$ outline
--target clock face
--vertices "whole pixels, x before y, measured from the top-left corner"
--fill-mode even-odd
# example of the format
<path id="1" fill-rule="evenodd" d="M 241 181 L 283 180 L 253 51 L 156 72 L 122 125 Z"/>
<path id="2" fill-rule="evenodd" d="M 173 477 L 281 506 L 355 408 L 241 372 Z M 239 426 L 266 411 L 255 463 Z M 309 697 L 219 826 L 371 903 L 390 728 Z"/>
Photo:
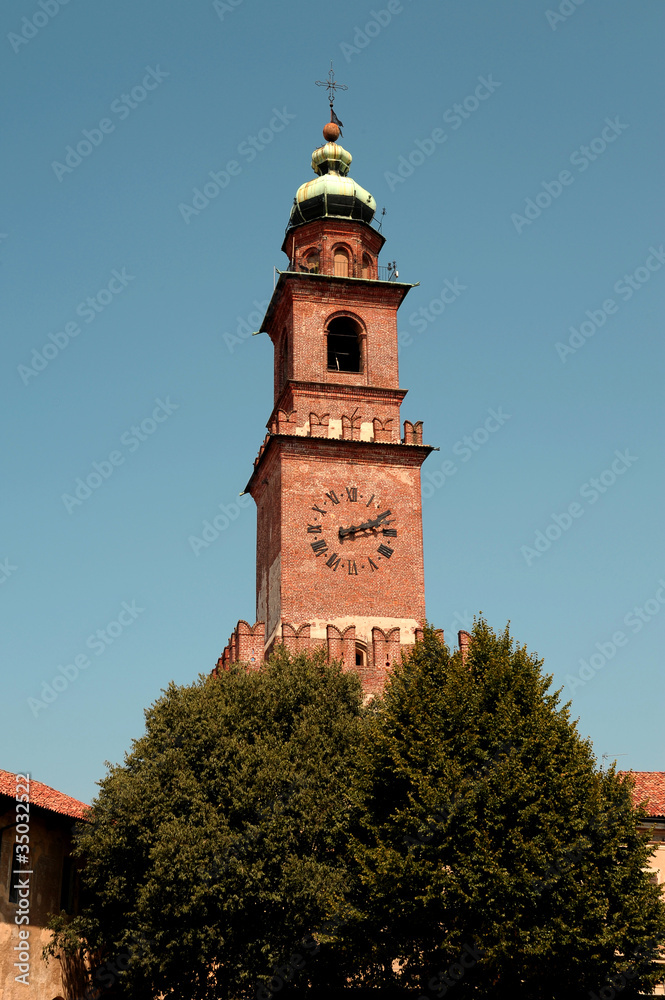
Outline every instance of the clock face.
<path id="1" fill-rule="evenodd" d="M 304 531 L 308 544 L 308 550 L 327 572 L 337 573 L 340 577 L 374 575 L 386 567 L 397 551 L 398 527 L 395 510 L 387 498 L 366 488 L 362 493 L 356 485 L 341 484 L 336 488 L 331 488 L 313 499 L 308 509 Z"/>

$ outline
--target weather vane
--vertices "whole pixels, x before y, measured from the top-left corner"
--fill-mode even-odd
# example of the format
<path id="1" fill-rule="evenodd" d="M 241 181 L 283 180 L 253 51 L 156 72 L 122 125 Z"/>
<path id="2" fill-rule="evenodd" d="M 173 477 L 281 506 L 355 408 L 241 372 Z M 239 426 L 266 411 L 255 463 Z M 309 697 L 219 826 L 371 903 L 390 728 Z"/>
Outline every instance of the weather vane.
<path id="1" fill-rule="evenodd" d="M 335 81 L 335 75 L 333 69 L 333 64 L 331 59 L 331 65 L 327 81 L 316 81 L 316 85 L 328 88 L 328 96 L 330 107 L 331 121 L 340 127 L 340 136 L 342 136 L 341 128 L 343 124 L 335 113 L 333 107 L 336 89 L 347 91 L 348 87 Z"/>

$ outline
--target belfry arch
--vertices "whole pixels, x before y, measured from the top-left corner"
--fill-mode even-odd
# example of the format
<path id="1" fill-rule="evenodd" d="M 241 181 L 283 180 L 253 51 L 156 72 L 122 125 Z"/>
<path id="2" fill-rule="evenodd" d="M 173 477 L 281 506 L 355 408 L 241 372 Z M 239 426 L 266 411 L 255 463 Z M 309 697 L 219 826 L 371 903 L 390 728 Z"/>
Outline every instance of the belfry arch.
<path id="1" fill-rule="evenodd" d="M 363 370 L 363 330 L 361 324 L 351 316 L 344 315 L 335 317 L 326 324 L 326 352 L 327 370 L 332 371 L 359 373 Z"/>

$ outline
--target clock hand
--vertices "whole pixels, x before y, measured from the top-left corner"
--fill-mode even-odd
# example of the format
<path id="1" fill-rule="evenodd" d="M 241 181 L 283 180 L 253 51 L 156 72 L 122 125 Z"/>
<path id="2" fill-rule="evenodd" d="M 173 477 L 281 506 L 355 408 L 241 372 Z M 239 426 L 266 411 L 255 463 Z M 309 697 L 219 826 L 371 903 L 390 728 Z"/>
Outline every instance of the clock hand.
<path id="1" fill-rule="evenodd" d="M 380 526 L 391 513 L 392 511 L 388 510 L 383 513 L 377 516 L 376 518 L 365 523 L 362 527 L 367 530 L 372 529 L 372 530 Z"/>
<path id="2" fill-rule="evenodd" d="M 391 513 L 391 510 L 387 510 L 379 515 L 377 517 L 372 523 L 372 526 L 378 527 L 382 521 L 386 519 Z"/>
<path id="3" fill-rule="evenodd" d="M 349 535 L 354 534 L 360 531 L 364 530 L 369 526 L 370 522 L 366 522 L 358 526 L 352 525 L 347 528 L 340 527 L 338 534 L 340 540 L 342 540 Z"/>
<path id="4" fill-rule="evenodd" d="M 373 519 L 356 526 L 352 525 L 347 528 L 340 527 L 339 529 L 338 536 L 341 542 L 342 540 L 349 535 L 376 528 L 391 514 L 391 510 L 387 510 Z"/>

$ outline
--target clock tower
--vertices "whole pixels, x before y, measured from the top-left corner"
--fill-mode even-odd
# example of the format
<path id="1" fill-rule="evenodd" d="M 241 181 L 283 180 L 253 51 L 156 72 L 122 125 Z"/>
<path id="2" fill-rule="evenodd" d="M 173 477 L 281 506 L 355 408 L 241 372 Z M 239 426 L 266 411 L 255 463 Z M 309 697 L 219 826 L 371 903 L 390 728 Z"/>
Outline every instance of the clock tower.
<path id="1" fill-rule="evenodd" d="M 373 197 L 348 176 L 352 155 L 337 142 L 340 131 L 333 112 L 323 132 L 325 143 L 311 154 L 315 178 L 297 189 L 282 248 L 289 262 L 279 276 L 259 332 L 268 334 L 274 346 L 274 399 L 265 437 L 246 488 L 257 505 L 256 625 L 240 620 L 217 666 L 222 669 L 235 661 L 258 664 L 279 643 L 294 651 L 322 646 L 347 669 L 357 669 L 367 693 L 379 692 L 391 663 L 421 635 L 425 614 L 420 468 L 432 448 L 422 444 L 422 422 L 401 424 L 400 407 L 407 392 L 399 387 L 397 312 L 412 285 L 399 281 L 396 269 L 377 263 L 385 239 L 372 223 L 376 206 Z"/>

